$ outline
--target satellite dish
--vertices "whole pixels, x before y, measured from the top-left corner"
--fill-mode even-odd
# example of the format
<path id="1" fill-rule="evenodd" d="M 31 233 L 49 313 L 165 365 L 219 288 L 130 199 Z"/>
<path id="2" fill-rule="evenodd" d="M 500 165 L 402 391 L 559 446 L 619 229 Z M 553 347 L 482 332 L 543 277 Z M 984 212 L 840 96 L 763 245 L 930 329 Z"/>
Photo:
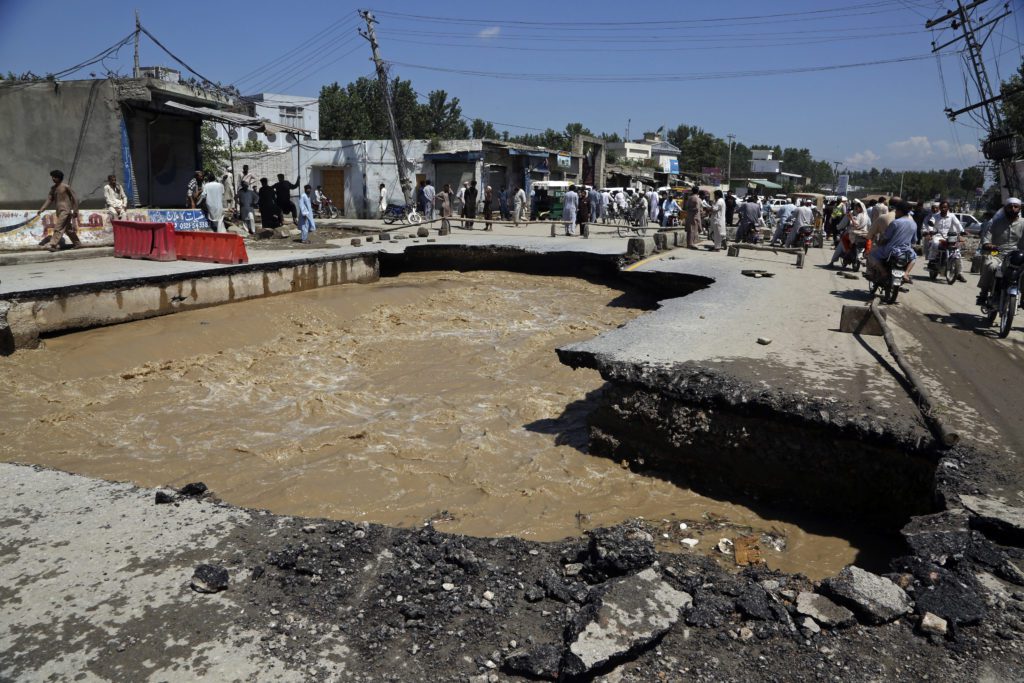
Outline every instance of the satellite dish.
<path id="1" fill-rule="evenodd" d="M 266 137 L 269 142 L 275 142 L 277 138 L 276 134 L 272 133 L 266 133 Z"/>
<path id="2" fill-rule="evenodd" d="M 236 140 L 238 137 L 238 133 L 236 129 L 234 128 L 230 128 L 228 132 L 228 136 L 231 141 Z"/>
<path id="3" fill-rule="evenodd" d="M 287 133 L 286 138 L 286 140 L 290 143 L 294 143 L 296 140 L 295 136 L 291 133 Z"/>
<path id="4" fill-rule="evenodd" d="M 254 142 L 258 140 L 258 135 L 256 131 L 250 130 L 247 136 L 249 140 Z"/>

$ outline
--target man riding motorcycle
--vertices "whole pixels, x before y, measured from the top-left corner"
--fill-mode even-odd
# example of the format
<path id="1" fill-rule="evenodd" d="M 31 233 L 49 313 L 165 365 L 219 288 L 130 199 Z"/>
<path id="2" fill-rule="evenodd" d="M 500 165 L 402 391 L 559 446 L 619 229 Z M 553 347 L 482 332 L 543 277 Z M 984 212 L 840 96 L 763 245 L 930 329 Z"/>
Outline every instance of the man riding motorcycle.
<path id="1" fill-rule="evenodd" d="M 964 229 L 960 221 L 955 215 L 950 213 L 948 201 L 944 200 L 939 204 L 939 211 L 933 214 L 927 218 L 922 228 L 922 234 L 924 243 L 926 259 L 930 262 L 938 259 L 941 242 L 947 239 L 958 240 L 964 233 Z M 961 274 L 956 277 L 961 283 L 966 281 Z"/>
<path id="2" fill-rule="evenodd" d="M 917 226 L 910 216 L 912 208 L 909 202 L 903 200 L 896 203 L 893 208 L 895 215 L 895 220 L 888 226 L 876 245 L 868 256 L 868 266 L 866 277 L 873 280 L 879 275 L 889 276 L 885 263 L 891 254 L 906 255 L 909 260 L 903 280 L 905 284 L 911 281 L 910 275 L 916 259 L 916 253 L 911 245 L 916 236 Z"/>
<path id="3" fill-rule="evenodd" d="M 833 267 L 838 259 L 846 257 L 851 250 L 856 250 L 857 238 L 866 238 L 869 225 L 868 214 L 864 205 L 860 200 L 854 200 L 851 210 L 840 222 L 837 227 L 841 234 L 840 240 L 836 245 L 835 250 L 828 265 Z"/>
<path id="4" fill-rule="evenodd" d="M 979 279 L 979 292 L 976 303 L 983 307 L 987 305 L 989 295 L 1006 258 L 1016 249 L 1024 249 L 1024 220 L 1021 216 L 1021 200 L 1017 198 L 1010 198 L 1004 207 L 997 212 L 991 220 L 982 225 L 979 234 L 982 251 L 985 255 Z M 999 256 L 991 255 L 991 251 L 997 251 Z"/>

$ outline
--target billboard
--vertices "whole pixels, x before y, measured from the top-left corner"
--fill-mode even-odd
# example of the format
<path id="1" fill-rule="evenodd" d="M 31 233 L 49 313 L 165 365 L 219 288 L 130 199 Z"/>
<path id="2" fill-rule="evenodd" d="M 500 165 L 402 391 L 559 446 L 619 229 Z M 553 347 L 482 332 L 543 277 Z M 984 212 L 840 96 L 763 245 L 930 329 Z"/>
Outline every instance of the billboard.
<path id="1" fill-rule="evenodd" d="M 55 220 L 55 211 L 49 210 L 43 213 L 39 220 L 32 220 L 36 214 L 34 210 L 24 211 L 0 211 L 0 250 L 22 250 L 37 247 L 42 240 L 53 231 Z M 147 209 L 128 209 L 125 220 L 149 222 L 172 222 L 176 230 L 209 230 L 209 225 L 202 211 L 197 209 L 173 209 L 169 210 Z M 78 223 L 78 234 L 82 243 L 88 245 L 108 245 L 113 243 L 113 235 L 109 215 L 105 209 L 81 209 Z"/>
<path id="2" fill-rule="evenodd" d="M 557 154 L 557 166 L 560 168 L 571 168 L 571 158 L 568 154 Z"/>
<path id="3" fill-rule="evenodd" d="M 838 176 L 838 181 L 836 193 L 841 196 L 847 195 L 849 184 L 849 174 L 842 174 Z"/>
<path id="4" fill-rule="evenodd" d="M 679 160 L 676 158 L 670 158 L 668 164 L 668 172 L 672 174 L 679 174 L 680 170 L 679 164 Z"/>
<path id="5" fill-rule="evenodd" d="M 755 173 L 774 173 L 776 174 L 780 172 L 780 161 L 776 160 L 751 160 L 751 171 Z"/>

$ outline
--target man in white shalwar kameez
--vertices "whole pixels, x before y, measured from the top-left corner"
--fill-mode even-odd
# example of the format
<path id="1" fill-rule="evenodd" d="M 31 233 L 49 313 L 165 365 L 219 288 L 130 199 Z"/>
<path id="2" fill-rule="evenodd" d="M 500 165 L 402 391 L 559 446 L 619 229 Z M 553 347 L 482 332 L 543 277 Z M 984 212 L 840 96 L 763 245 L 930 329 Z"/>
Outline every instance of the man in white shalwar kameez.
<path id="1" fill-rule="evenodd" d="M 563 197 L 563 207 L 562 218 L 567 236 L 572 236 L 576 234 L 575 227 L 579 198 L 575 190 L 576 185 L 570 185 L 569 189 Z"/>

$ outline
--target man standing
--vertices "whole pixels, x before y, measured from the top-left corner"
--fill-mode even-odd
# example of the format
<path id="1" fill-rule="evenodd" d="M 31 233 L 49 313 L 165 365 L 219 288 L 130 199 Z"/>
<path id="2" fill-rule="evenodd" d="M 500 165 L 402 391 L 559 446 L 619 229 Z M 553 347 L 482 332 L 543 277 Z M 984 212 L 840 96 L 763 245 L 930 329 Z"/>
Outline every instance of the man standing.
<path id="1" fill-rule="evenodd" d="M 514 211 L 513 218 L 515 226 L 518 226 L 520 222 L 523 218 L 526 204 L 526 194 L 522 187 L 516 185 L 515 190 L 513 203 Z"/>
<path id="2" fill-rule="evenodd" d="M 220 181 L 224 190 L 224 214 L 228 222 L 235 216 L 236 193 L 233 184 L 233 176 L 229 171 L 225 170 Z"/>
<path id="3" fill-rule="evenodd" d="M 576 217 L 578 206 L 578 196 L 575 190 L 576 187 L 573 183 L 563 197 L 563 214 L 562 218 L 564 225 L 566 236 L 574 236 L 576 233 L 575 229 Z"/>
<path id="4" fill-rule="evenodd" d="M 739 225 L 736 236 L 736 242 L 752 242 L 757 241 L 756 227 L 761 216 L 761 212 L 756 200 L 752 195 L 748 195 L 739 207 Z"/>
<path id="5" fill-rule="evenodd" d="M 276 203 L 283 220 L 283 214 L 291 214 L 294 223 L 298 224 L 298 219 L 295 205 L 291 199 L 290 190 L 299 188 L 299 179 L 294 183 L 290 183 L 285 180 L 284 174 L 277 174 L 278 182 L 273 185 L 275 195 Z"/>
<path id="6" fill-rule="evenodd" d="M 607 223 L 608 211 L 612 201 L 611 194 L 605 189 L 601 194 L 600 217 L 602 223 Z"/>
<path id="7" fill-rule="evenodd" d="M 425 179 L 423 188 L 424 204 L 424 218 L 427 222 L 433 220 L 434 216 L 434 203 L 436 195 L 436 192 L 429 179 Z"/>
<path id="8" fill-rule="evenodd" d="M 435 202 L 441 218 L 441 230 L 442 234 L 449 234 L 450 232 L 451 200 L 452 195 L 450 185 L 445 183 L 441 192 L 436 195 Z"/>
<path id="9" fill-rule="evenodd" d="M 601 198 L 600 194 L 594 187 L 590 187 L 587 193 L 588 206 L 589 210 L 588 216 L 590 222 L 596 223 L 600 212 Z"/>
<path id="10" fill-rule="evenodd" d="M 474 218 L 476 214 L 478 193 L 476 180 L 472 180 L 469 184 L 468 188 L 466 188 L 463 196 L 464 200 L 463 216 L 468 219 Z M 470 220 L 464 222 L 464 226 L 468 229 L 472 229 L 474 223 Z"/>
<path id="11" fill-rule="evenodd" d="M 203 181 L 203 172 L 197 169 L 194 173 L 187 186 L 186 206 L 192 209 L 198 208 L 199 198 Z"/>
<path id="12" fill-rule="evenodd" d="M 465 208 L 466 206 L 465 195 L 469 187 L 469 182 L 465 181 L 459 189 L 456 196 L 456 208 L 462 217 L 465 217 Z"/>
<path id="13" fill-rule="evenodd" d="M 257 179 L 255 175 L 249 171 L 249 167 L 246 163 L 242 168 L 242 172 L 239 179 L 238 187 L 241 187 L 242 183 L 246 183 L 251 190 L 257 186 Z"/>
<path id="14" fill-rule="evenodd" d="M 378 206 L 380 217 L 384 216 L 387 210 L 387 189 L 385 183 L 380 183 L 379 188 L 379 199 Z"/>
<path id="15" fill-rule="evenodd" d="M 718 251 L 722 249 L 725 237 L 726 219 L 726 210 L 727 206 L 721 190 L 715 190 L 714 194 L 715 198 L 713 209 L 711 224 L 711 232 L 710 237 L 713 243 L 710 251 Z"/>
<path id="16" fill-rule="evenodd" d="M 307 245 L 310 232 L 315 232 L 316 230 L 313 214 L 311 197 L 312 193 L 312 186 L 307 184 L 303 189 L 303 194 L 300 195 L 299 208 L 299 226 L 301 233 L 301 242 Z"/>
<path id="17" fill-rule="evenodd" d="M 725 197 L 726 211 L 726 226 L 732 226 L 737 203 L 737 200 L 732 190 L 729 190 Z"/>
<path id="18" fill-rule="evenodd" d="M 127 198 L 123 189 L 117 182 L 114 173 L 107 176 L 107 183 L 104 187 L 104 196 L 106 204 L 106 210 L 111 220 L 124 220 L 126 214 L 127 202 Z"/>
<path id="19" fill-rule="evenodd" d="M 276 198 L 276 193 L 273 186 L 268 185 L 268 179 L 264 177 L 260 179 L 261 186 L 258 192 L 259 202 L 259 209 L 261 216 L 261 224 L 263 228 L 273 229 L 282 225 L 283 221 L 283 217 L 277 205 Z"/>
<path id="20" fill-rule="evenodd" d="M 654 223 L 658 223 L 659 208 L 658 193 L 652 188 L 646 192 L 645 197 L 647 201 L 648 215 L 650 222 Z"/>
<path id="21" fill-rule="evenodd" d="M 814 218 L 810 200 L 805 200 L 792 212 L 793 220 L 792 228 L 784 243 L 786 247 L 794 247 L 801 229 L 806 226 L 813 226 Z"/>
<path id="22" fill-rule="evenodd" d="M 698 232 L 702 221 L 702 212 L 703 210 L 699 187 L 694 185 L 686 200 L 685 208 L 687 213 L 685 223 L 687 234 L 687 249 L 697 249 L 699 238 Z"/>
<path id="23" fill-rule="evenodd" d="M 977 305 L 986 306 L 990 292 L 1002 267 L 1005 258 L 1016 249 L 1024 248 L 1024 220 L 1021 216 L 1022 201 L 1017 198 L 1010 198 L 1004 207 L 999 210 L 992 219 L 981 226 L 979 233 L 979 241 L 984 251 L 998 250 L 999 256 L 986 256 L 982 264 L 978 285 L 979 289 Z"/>
<path id="24" fill-rule="evenodd" d="M 54 252 L 60 249 L 64 234 L 67 234 L 72 244 L 72 249 L 81 246 L 75 223 L 79 214 L 78 199 L 74 192 L 64 181 L 64 173 L 60 170 L 52 170 L 50 176 L 53 184 L 48 193 L 47 199 L 37 213 L 38 217 L 52 202 L 55 206 L 55 215 L 54 228 L 49 241 L 48 249 Z"/>
<path id="25" fill-rule="evenodd" d="M 255 235 L 255 219 L 254 212 L 259 200 L 257 193 L 251 189 L 249 185 L 246 181 L 242 181 L 240 190 L 237 198 L 239 209 L 239 217 L 245 226 L 247 231 L 251 235 Z"/>
<path id="26" fill-rule="evenodd" d="M 205 175 L 205 181 L 197 204 L 205 203 L 206 211 L 211 228 L 216 232 L 225 232 L 224 217 L 224 186 L 216 180 L 212 173 L 208 172 Z"/>

